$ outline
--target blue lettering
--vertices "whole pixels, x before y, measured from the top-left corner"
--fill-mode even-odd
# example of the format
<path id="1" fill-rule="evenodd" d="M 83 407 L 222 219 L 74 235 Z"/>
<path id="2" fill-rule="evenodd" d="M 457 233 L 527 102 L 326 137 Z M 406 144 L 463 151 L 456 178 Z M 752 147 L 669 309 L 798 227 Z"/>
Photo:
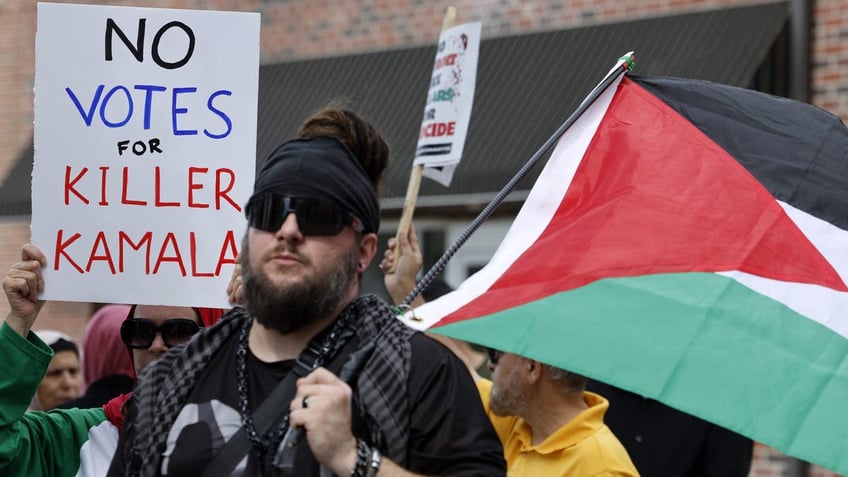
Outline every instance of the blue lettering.
<path id="1" fill-rule="evenodd" d="M 87 127 L 90 127 L 92 122 L 96 105 L 99 101 L 105 85 L 101 84 L 97 88 L 93 99 L 87 113 L 83 109 L 82 105 L 70 87 L 66 87 L 65 89 L 81 115 Z"/>
<path id="2" fill-rule="evenodd" d="M 222 119 L 226 126 L 226 131 L 220 134 L 215 134 L 204 128 L 205 135 L 213 139 L 221 139 L 229 135 L 232 130 L 232 122 L 228 115 L 214 106 L 213 101 L 217 96 L 222 95 L 231 96 L 233 92 L 226 90 L 219 90 L 210 95 L 207 104 L 208 109 L 214 113 Z"/>
<path id="3" fill-rule="evenodd" d="M 145 91 L 144 114 L 143 122 L 145 131 L 146 130 L 150 129 L 150 122 L 152 98 L 154 91 L 165 91 L 168 89 L 164 86 L 150 85 L 135 85 L 133 89 Z"/>
<path id="4" fill-rule="evenodd" d="M 177 105 L 177 98 L 179 94 L 188 93 L 193 93 L 197 91 L 197 87 L 184 87 L 182 88 L 173 88 L 172 105 L 172 124 L 173 132 L 176 136 L 185 135 L 197 135 L 199 131 L 192 129 L 182 130 L 178 129 L 177 120 L 177 114 L 184 114 L 188 112 L 188 108 L 179 108 Z"/>
<path id="5" fill-rule="evenodd" d="M 70 86 L 64 89 L 86 126 L 91 127 L 98 115 L 103 125 L 109 128 L 120 128 L 128 124 L 133 118 L 135 110 L 135 101 L 143 102 L 142 122 L 144 130 L 151 130 L 154 125 L 154 108 L 164 106 L 153 102 L 167 101 L 156 93 L 166 93 L 170 88 L 171 92 L 170 110 L 173 134 L 177 136 L 198 135 L 199 131 L 178 124 L 180 120 L 192 122 L 189 107 L 180 106 L 181 100 L 184 104 L 187 99 L 179 99 L 180 95 L 197 93 L 198 87 L 189 87 L 169 88 L 165 86 L 152 84 L 116 85 L 107 90 L 105 84 L 100 84 L 95 89 L 90 102 L 81 100 L 81 96 L 74 92 Z M 222 139 L 229 136 L 233 129 L 233 119 L 226 111 L 226 100 L 221 97 L 232 97 L 234 92 L 224 89 L 212 92 L 208 97 L 206 103 L 207 110 L 211 113 L 217 126 L 202 128 L 203 134 L 212 139 Z M 120 92 L 126 99 L 116 99 Z M 190 118 L 181 117 L 189 114 Z"/>
<path id="6" fill-rule="evenodd" d="M 102 121 L 107 127 L 114 128 L 121 127 L 128 123 L 132 116 L 133 112 L 133 103 L 131 95 L 128 89 L 123 86 L 116 86 L 109 90 L 109 91 L 103 99 L 100 108 L 100 117 Z M 119 90 L 124 92 L 127 98 L 128 105 L 127 109 L 127 113 L 124 119 L 118 122 L 111 122 L 106 117 L 106 109 L 113 94 Z"/>

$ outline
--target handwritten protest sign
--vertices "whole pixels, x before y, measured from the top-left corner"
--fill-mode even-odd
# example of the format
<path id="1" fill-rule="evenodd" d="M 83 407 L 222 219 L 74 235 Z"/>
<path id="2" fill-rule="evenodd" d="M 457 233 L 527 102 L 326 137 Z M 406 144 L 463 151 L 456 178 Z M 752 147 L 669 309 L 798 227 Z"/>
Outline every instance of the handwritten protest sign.
<path id="1" fill-rule="evenodd" d="M 79 301 L 227 307 L 225 289 L 231 274 L 246 223 L 242 209 L 253 187 L 255 163 L 260 18 L 258 13 L 178 10 L 39 3 L 36 42 L 35 116 L 35 157 L 32 181 L 32 240 L 47 256 L 45 299 Z"/>
<path id="2" fill-rule="evenodd" d="M 461 160 L 472 108 L 475 88 L 477 64 L 481 32 L 481 23 L 477 22 L 459 25 L 443 31 L 440 36 L 414 163 L 424 165 L 423 175 L 432 179 L 446 186 L 450 184 L 455 168 Z"/>

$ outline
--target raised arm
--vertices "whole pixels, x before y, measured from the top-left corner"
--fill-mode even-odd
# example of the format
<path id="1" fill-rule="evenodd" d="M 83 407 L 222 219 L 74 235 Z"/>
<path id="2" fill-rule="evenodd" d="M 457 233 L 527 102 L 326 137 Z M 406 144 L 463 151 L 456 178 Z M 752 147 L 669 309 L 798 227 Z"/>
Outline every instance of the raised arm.
<path id="1" fill-rule="evenodd" d="M 22 247 L 22 259 L 10 268 L 3 280 L 3 288 L 10 306 L 10 311 L 0 329 L 0 431 L 0 475 L 35 475 L 55 477 L 74 476 L 80 463 L 79 449 L 88 439 L 88 430 L 105 419 L 103 408 L 56 410 L 49 412 L 27 412 L 27 408 L 45 373 L 53 354 L 52 349 L 30 331 L 43 304 L 37 296 L 45 288 L 41 268 L 47 263 L 44 254 L 31 243 Z"/>
<path id="2" fill-rule="evenodd" d="M 413 225 L 411 223 L 408 231 L 399 233 L 397 241 L 393 236 L 388 242 L 388 247 L 380 264 L 380 268 L 384 273 L 384 283 L 392 298 L 394 304 L 399 305 L 415 286 L 417 274 L 421 268 L 423 261 L 421 250 Z M 415 307 L 424 303 L 424 299 L 419 295 L 412 301 L 411 306 Z M 394 271 L 391 271 L 397 257 L 395 251 L 399 246 L 400 256 Z"/>
<path id="3" fill-rule="evenodd" d="M 3 280 L 2 284 L 10 309 L 5 322 L 23 338 L 27 337 L 38 314 L 44 303 L 38 297 L 44 289 L 44 281 L 41 270 L 47 263 L 45 255 L 35 245 L 28 243 L 23 246 L 21 252 L 21 260 L 11 267 Z"/>

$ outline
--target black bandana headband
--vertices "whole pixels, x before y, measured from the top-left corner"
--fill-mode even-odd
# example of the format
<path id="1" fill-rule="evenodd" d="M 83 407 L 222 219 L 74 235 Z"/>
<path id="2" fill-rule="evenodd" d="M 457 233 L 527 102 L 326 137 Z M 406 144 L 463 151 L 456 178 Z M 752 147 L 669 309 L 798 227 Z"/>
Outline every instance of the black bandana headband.
<path id="1" fill-rule="evenodd" d="M 297 198 L 315 199 L 329 202 L 339 209 L 352 213 L 363 222 L 366 233 L 378 233 L 380 222 L 379 207 L 377 197 L 365 170 L 349 149 L 336 139 L 324 136 L 291 140 L 278 147 L 264 163 L 256 178 L 253 194 L 248 202 L 247 211 L 255 199 L 269 193 L 280 194 Z"/>

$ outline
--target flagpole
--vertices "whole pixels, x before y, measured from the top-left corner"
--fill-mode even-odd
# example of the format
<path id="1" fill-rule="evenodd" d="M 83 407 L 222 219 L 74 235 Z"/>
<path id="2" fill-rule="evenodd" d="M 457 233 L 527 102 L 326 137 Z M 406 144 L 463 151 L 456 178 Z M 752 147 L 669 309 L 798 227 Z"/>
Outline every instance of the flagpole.
<path id="1" fill-rule="evenodd" d="M 595 87 L 579 106 L 527 162 L 506 185 L 486 206 L 460 235 L 448 249 L 428 271 L 405 298 L 400 306 L 401 310 L 409 307 L 412 302 L 443 270 L 450 259 L 476 230 L 493 212 L 511 192 L 520 180 L 544 157 L 560 138 L 604 92 L 617 78 L 632 68 L 635 60 L 632 50 L 620 58 L 600 83 Z M 399 227 L 398 232 L 405 230 Z"/>
<path id="2" fill-rule="evenodd" d="M 413 164 L 411 171 L 407 190 L 403 205 L 402 213 L 397 230 L 395 243 L 399 244 L 399 234 L 407 232 L 410 226 L 416 205 L 421 182 L 423 177 L 424 164 Z M 456 20 L 456 8 L 453 6 L 448 6 L 442 24 L 441 30 L 444 31 L 453 27 Z M 401 254 L 401 248 L 396 245 L 394 249 L 396 257 L 391 267 L 385 273 L 394 273 Z"/>

